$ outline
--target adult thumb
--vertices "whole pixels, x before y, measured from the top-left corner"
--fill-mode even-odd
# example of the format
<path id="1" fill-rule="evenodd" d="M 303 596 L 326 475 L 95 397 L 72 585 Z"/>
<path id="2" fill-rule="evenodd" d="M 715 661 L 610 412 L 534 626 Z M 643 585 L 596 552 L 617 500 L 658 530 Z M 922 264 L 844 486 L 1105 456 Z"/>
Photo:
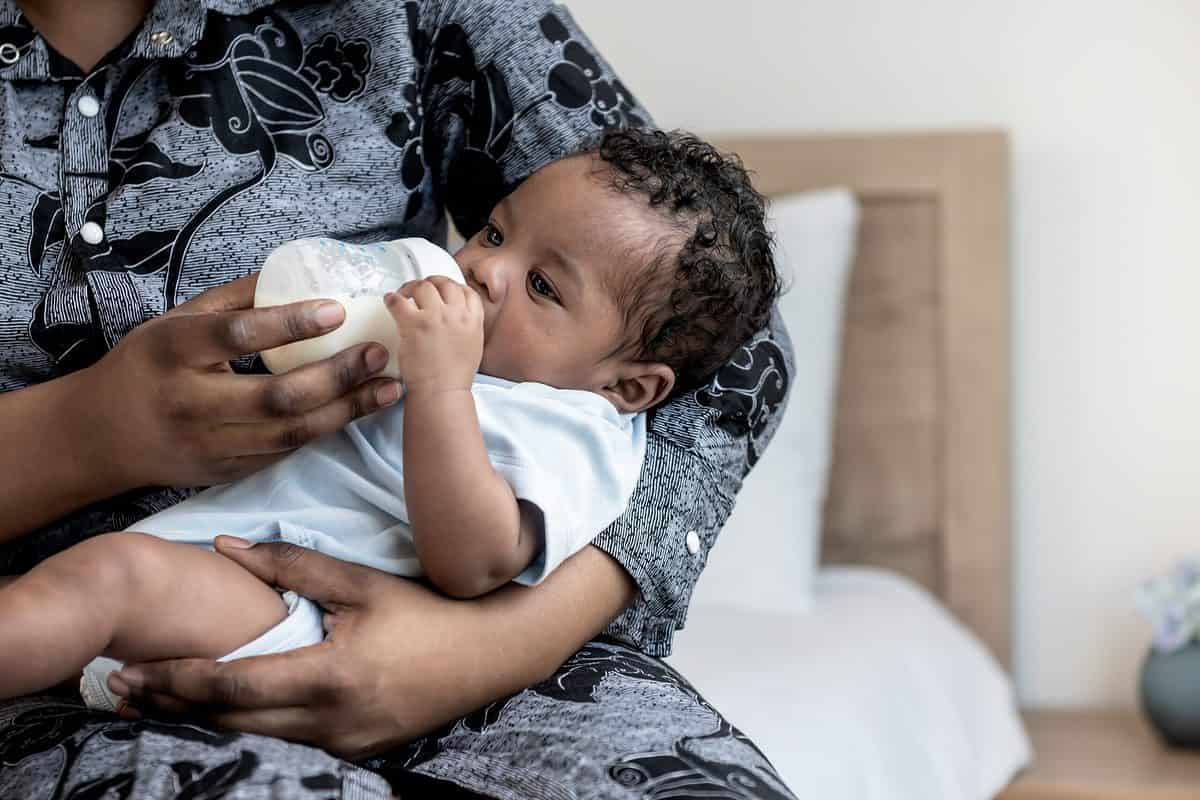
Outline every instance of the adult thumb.
<path id="1" fill-rule="evenodd" d="M 255 544 L 234 536 L 218 535 L 214 542 L 215 551 L 235 562 L 269 585 L 291 590 L 326 607 L 362 605 L 366 590 L 376 570 L 339 560 L 310 549 L 286 542 L 275 542 Z"/>

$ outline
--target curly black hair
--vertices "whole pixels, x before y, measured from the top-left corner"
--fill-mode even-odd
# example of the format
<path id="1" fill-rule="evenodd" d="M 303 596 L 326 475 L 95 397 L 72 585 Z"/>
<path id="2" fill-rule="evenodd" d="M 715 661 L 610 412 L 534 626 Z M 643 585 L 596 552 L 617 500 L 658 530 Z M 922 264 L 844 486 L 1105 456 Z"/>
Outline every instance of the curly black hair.
<path id="1" fill-rule="evenodd" d="M 701 387 L 730 359 L 736 350 L 767 324 L 781 286 L 772 255 L 772 237 L 764 225 L 765 204 L 737 155 L 721 153 L 710 144 L 687 132 L 627 128 L 607 131 L 580 151 L 597 155 L 606 166 L 612 189 L 625 194 L 640 194 L 669 223 L 671 233 L 652 245 L 651 267 L 635 272 L 623 286 L 614 288 L 632 336 L 622 349 L 634 351 L 637 360 L 662 362 L 674 369 L 676 380 L 672 396 Z"/>

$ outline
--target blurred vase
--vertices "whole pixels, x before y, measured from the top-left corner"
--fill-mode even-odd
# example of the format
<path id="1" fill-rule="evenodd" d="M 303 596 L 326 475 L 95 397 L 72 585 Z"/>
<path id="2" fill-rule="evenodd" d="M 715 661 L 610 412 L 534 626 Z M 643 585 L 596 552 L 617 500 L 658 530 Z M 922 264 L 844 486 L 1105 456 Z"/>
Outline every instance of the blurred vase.
<path id="1" fill-rule="evenodd" d="M 1192 642 L 1173 652 L 1163 652 L 1150 648 L 1141 668 L 1140 693 L 1142 707 L 1146 715 L 1168 744 L 1179 747 L 1200 748 L 1200 643 Z"/>

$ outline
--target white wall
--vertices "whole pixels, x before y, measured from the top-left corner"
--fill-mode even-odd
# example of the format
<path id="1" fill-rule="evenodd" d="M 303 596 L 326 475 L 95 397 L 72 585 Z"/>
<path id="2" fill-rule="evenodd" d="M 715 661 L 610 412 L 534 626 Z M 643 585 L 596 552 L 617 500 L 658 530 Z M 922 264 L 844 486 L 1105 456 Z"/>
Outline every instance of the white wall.
<path id="1" fill-rule="evenodd" d="M 1148 630 L 1130 608 L 1134 586 L 1187 551 L 1200 552 L 1200 313 L 1200 97 L 1200 0 L 1149 0 L 1101 3 L 1074 0 L 809 0 L 798 2 L 689 0 L 568 0 L 576 18 L 661 125 L 704 131 L 928 129 L 949 126 L 999 126 L 1011 131 L 1013 148 L 1014 404 L 1016 567 L 1016 675 L 1023 702 L 1062 705 L 1130 705 Z"/>

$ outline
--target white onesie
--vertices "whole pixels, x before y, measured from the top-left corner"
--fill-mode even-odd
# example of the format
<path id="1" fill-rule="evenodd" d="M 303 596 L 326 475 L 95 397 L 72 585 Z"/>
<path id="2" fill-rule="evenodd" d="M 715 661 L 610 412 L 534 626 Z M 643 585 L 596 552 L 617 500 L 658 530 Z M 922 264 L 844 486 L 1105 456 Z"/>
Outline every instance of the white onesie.
<path id="1" fill-rule="evenodd" d="M 423 574 L 414 550 L 404 495 L 403 442 L 403 404 L 399 403 L 306 445 L 275 464 L 236 482 L 214 487 L 130 527 L 165 539 L 210 547 L 217 534 L 235 535 L 256 542 L 286 540 L 349 561 L 409 577 Z M 539 583 L 557 566 L 588 543 L 623 512 L 637 482 L 645 452 L 646 437 L 645 414 L 620 414 L 609 401 L 595 393 L 477 375 L 471 388 L 486 449 L 493 467 L 512 486 L 515 496 L 541 511 L 543 538 L 539 556 L 514 580 L 527 585 Z M 323 640 L 319 609 L 311 602 L 287 593 L 288 617 L 262 636 L 221 660 L 281 651 Z M 111 709 L 116 703 L 104 680 L 120 663 L 101 657 L 87 666 L 80 689 L 88 706 Z"/>

